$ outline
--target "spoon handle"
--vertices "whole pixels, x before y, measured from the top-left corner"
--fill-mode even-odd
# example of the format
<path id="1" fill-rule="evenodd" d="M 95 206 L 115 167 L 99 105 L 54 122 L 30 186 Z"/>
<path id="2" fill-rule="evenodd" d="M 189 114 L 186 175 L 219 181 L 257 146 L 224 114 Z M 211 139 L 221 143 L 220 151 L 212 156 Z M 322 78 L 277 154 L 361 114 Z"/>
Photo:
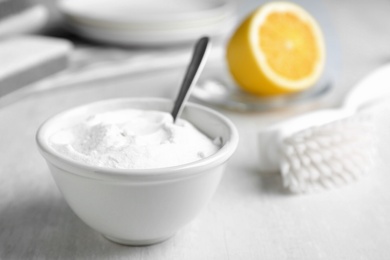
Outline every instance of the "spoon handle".
<path id="1" fill-rule="evenodd" d="M 189 64 L 178 95 L 175 101 L 173 109 L 171 113 L 174 121 L 179 117 L 183 109 L 185 103 L 188 99 L 191 87 L 195 84 L 199 77 L 205 65 L 209 52 L 210 52 L 211 44 L 208 37 L 203 37 L 198 40 L 195 46 L 190 64 Z"/>

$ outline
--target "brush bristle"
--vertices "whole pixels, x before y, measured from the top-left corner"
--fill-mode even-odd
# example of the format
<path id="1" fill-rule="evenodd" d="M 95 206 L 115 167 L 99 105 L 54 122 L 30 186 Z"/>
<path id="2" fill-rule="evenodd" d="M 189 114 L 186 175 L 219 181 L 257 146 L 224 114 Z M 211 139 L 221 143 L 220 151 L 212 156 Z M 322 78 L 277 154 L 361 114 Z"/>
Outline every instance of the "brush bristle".
<path id="1" fill-rule="evenodd" d="M 310 192 L 343 185 L 357 179 L 368 171 L 373 164 L 373 156 L 375 152 L 375 146 L 373 136 L 373 128 L 372 117 L 366 114 L 357 114 L 350 117 L 320 126 L 312 127 L 299 132 L 283 140 L 281 148 L 282 159 L 281 164 L 281 170 L 284 186 L 293 192 L 300 193 Z"/>

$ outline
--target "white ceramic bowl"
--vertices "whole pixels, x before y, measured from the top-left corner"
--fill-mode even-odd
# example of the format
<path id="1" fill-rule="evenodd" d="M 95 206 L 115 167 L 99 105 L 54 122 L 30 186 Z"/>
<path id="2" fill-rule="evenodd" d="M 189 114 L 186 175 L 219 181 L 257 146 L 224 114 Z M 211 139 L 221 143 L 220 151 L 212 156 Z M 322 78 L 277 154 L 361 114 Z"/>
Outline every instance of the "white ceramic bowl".
<path id="1" fill-rule="evenodd" d="M 102 234 L 109 239 L 122 244 L 135 245 L 145 245 L 160 242 L 172 236 L 177 231 L 192 220 L 208 202 L 217 188 L 224 170 L 227 161 L 236 149 L 238 142 L 238 134 L 234 125 L 224 116 L 208 108 L 194 104 L 187 104 L 183 112 L 182 116 L 211 138 L 221 137 L 223 141 L 222 147 L 215 154 L 201 160 L 183 165 L 156 169 L 116 169 L 91 166 L 73 161 L 56 152 L 49 144 L 49 138 L 60 129 L 69 127 L 92 114 L 126 108 L 132 108 L 150 110 L 170 111 L 173 105 L 169 100 L 154 98 L 138 98 L 136 99 L 114 99 L 89 104 L 66 111 L 55 116 L 45 122 L 38 130 L 36 138 L 40 152 L 46 160 L 54 178 L 65 199 L 74 212 L 88 225 Z"/>

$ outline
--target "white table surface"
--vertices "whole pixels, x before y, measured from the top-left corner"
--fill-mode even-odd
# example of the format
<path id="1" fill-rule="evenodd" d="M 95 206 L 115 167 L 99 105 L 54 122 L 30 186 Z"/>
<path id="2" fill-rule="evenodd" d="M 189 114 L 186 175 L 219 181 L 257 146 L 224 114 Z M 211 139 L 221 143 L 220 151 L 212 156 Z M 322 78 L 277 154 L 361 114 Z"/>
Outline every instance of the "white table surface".
<path id="1" fill-rule="evenodd" d="M 243 113 L 221 110 L 237 125 L 241 139 L 239 146 L 229 163 L 223 179 L 213 199 L 195 220 L 166 242 L 148 247 L 128 247 L 109 242 L 78 219 L 67 205 L 57 188 L 43 159 L 37 151 L 34 138 L 36 129 L 47 117 L 65 109 L 87 102 L 114 97 L 129 96 L 157 96 L 170 98 L 174 97 L 184 69 L 173 69 L 164 71 L 134 75 L 50 90 L 29 95 L 0 109 L 0 259 L 225 259 L 390 259 L 390 177 L 388 173 L 390 149 L 385 146 L 390 140 L 389 136 L 383 136 L 379 162 L 374 170 L 357 182 L 344 187 L 317 194 L 303 195 L 291 195 L 283 190 L 280 175 L 258 172 L 256 137 L 258 130 L 268 124 L 298 111 L 262 113 Z M 329 102 L 336 102 L 359 79 L 371 70 L 390 59 L 390 21 L 390 3 L 386 1 L 333 1 L 325 1 L 340 36 L 343 56 L 343 70 L 334 92 L 329 97 Z"/>

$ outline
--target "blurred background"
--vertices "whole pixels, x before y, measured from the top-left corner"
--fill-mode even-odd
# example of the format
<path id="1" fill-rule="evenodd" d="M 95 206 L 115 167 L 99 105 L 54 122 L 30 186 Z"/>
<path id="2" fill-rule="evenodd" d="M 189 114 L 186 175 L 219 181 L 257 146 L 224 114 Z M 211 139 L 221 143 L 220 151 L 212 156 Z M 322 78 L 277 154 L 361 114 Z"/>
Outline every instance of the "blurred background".
<path id="1" fill-rule="evenodd" d="M 66 68 L 68 74 L 73 76 L 71 82 L 77 82 L 95 79 L 102 77 L 114 77 L 121 74 L 164 69 L 183 66 L 187 63 L 193 42 L 200 36 L 206 34 L 213 37 L 214 51 L 209 63 L 213 67 L 218 67 L 210 73 L 212 77 L 229 78 L 227 84 L 231 84 L 229 73 L 226 73 L 225 47 L 227 41 L 241 21 L 256 8 L 267 1 L 252 0 L 240 1 L 229 0 L 197 1 L 168 1 L 163 4 L 158 1 L 115 1 L 29 0 L 18 0 L 8 1 L 1 1 L 2 24 L 0 31 L 2 37 L 28 32 L 71 41 L 75 48 L 68 54 L 70 61 Z M 321 84 L 326 85 L 327 90 L 319 93 L 311 93 L 301 100 L 312 100 L 319 97 L 326 100 L 327 105 L 338 105 L 349 88 L 371 70 L 387 61 L 389 54 L 387 46 L 390 40 L 388 34 L 383 33 L 389 25 L 383 21 L 386 17 L 386 11 L 389 7 L 387 1 L 375 1 L 374 5 L 363 1 L 345 1 L 341 3 L 332 0 L 320 1 L 299 0 L 295 2 L 312 14 L 320 25 L 325 37 L 327 52 L 326 67 Z M 53 86 L 70 85 L 69 78 L 62 75 Z M 202 101 L 220 104 L 221 100 L 212 100 L 201 93 L 195 96 Z M 19 99 L 16 95 L 1 102 L 6 103 L 13 99 Z M 118 63 L 122 65 L 110 72 Z M 282 106 L 293 103 L 288 100 Z M 361 11 L 366 15 L 361 19 Z"/>

